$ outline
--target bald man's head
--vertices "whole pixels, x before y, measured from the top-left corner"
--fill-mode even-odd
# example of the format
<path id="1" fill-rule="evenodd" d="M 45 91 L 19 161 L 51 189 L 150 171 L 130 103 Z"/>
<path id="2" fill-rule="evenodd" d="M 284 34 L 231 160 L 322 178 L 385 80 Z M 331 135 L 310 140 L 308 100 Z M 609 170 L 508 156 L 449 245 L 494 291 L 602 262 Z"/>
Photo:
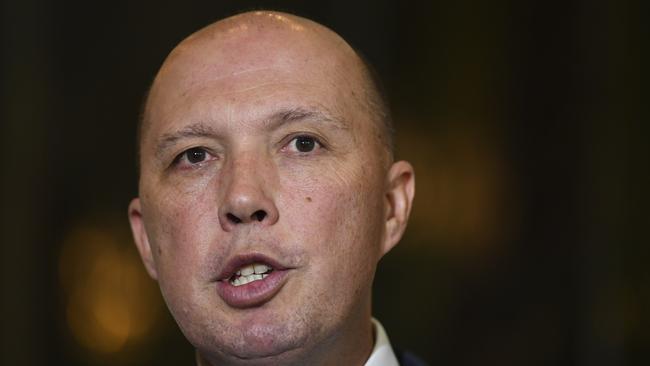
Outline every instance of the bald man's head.
<path id="1" fill-rule="evenodd" d="M 291 44 L 295 32 L 304 33 L 307 43 L 311 42 L 310 37 L 316 42 L 320 42 L 339 51 L 344 50 L 349 58 L 349 67 L 355 68 L 360 77 L 359 89 L 362 93 L 358 100 L 359 104 L 369 115 L 377 127 L 379 140 L 388 156 L 387 162 L 392 161 L 394 152 L 394 131 L 392 117 L 388 100 L 381 79 L 372 65 L 359 50 L 354 49 L 332 30 L 310 20 L 295 15 L 271 11 L 253 11 L 239 14 L 213 23 L 190 35 L 173 50 L 163 64 L 152 85 L 145 95 L 137 127 L 137 149 L 139 158 L 142 141 L 142 136 L 147 128 L 151 115 L 150 97 L 157 87 L 157 82 L 167 71 L 168 66 L 183 54 L 194 48 L 209 48 L 221 42 L 237 47 L 233 39 L 237 39 L 241 42 L 256 42 L 255 35 L 277 33 L 277 38 L 290 35 L 286 40 L 286 44 Z M 224 52 L 213 56 L 224 58 L 228 58 L 228 53 Z M 187 72 L 192 73 L 192 69 L 188 67 Z"/>
<path id="2" fill-rule="evenodd" d="M 158 281 L 165 301 L 184 334 L 211 365 L 290 365 L 363 364 L 372 350 L 371 291 L 377 263 L 400 239 L 406 226 L 414 190 L 413 170 L 410 163 L 392 160 L 390 114 L 370 70 L 356 51 L 331 30 L 304 18 L 277 12 L 250 12 L 219 21 L 189 36 L 170 53 L 157 75 L 148 95 L 141 129 L 139 195 L 128 208 L 135 241 L 149 274 Z"/>

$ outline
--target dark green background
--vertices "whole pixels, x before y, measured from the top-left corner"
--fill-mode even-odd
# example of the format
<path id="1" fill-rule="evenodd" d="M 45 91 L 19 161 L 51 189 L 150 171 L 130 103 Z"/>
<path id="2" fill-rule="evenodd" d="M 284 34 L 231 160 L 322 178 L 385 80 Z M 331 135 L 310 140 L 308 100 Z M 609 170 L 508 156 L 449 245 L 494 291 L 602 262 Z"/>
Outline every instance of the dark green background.
<path id="1" fill-rule="evenodd" d="M 395 345 L 415 352 L 434 365 L 647 365 L 650 360 L 648 241 L 648 130 L 647 73 L 640 70 L 648 62 L 643 6 L 633 1 L 508 1 L 504 0 L 428 2 L 386 1 L 108 1 L 2 1 L 1 116 L 2 331 L 2 365 L 63 364 L 67 365 L 192 364 L 192 351 L 166 312 L 150 341 L 133 343 L 117 354 L 95 354 L 74 340 L 65 320 L 66 299 L 58 274 L 60 252 L 69 232 L 83 225 L 120 232 L 127 230 L 127 202 L 136 195 L 135 124 L 143 94 L 169 50 L 187 35 L 210 22 L 240 10 L 267 8 L 292 11 L 328 25 L 362 51 L 376 66 L 387 87 L 396 121 L 398 156 L 413 161 L 417 175 L 417 191 L 412 223 L 402 243 L 381 262 L 375 285 L 375 315 L 381 319 Z"/>

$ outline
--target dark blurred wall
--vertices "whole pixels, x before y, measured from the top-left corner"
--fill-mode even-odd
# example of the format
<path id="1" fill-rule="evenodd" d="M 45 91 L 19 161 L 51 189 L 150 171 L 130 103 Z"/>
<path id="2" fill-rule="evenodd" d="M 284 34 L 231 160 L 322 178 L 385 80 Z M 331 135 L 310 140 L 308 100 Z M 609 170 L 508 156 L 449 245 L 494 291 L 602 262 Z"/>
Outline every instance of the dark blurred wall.
<path id="1" fill-rule="evenodd" d="M 146 278 L 129 235 L 126 207 L 138 188 L 135 164 L 135 124 L 143 95 L 167 53 L 185 36 L 218 18 L 255 7 L 285 10 L 312 18 L 334 29 L 368 57 L 385 81 L 396 121 L 398 157 L 413 161 L 418 181 L 413 218 L 402 243 L 381 262 L 375 286 L 374 305 L 395 346 L 412 350 L 435 365 L 644 365 L 650 363 L 650 323 L 646 314 L 650 301 L 648 214 L 648 133 L 647 73 L 640 72 L 648 53 L 643 3 L 628 0 L 399 2 L 395 1 L 337 1 L 109 2 L 6 0 L 2 2 L 1 114 L 2 336 L 2 364 L 130 365 L 143 364 L 170 365 L 192 363 L 192 351 L 168 314 L 153 282 Z"/>

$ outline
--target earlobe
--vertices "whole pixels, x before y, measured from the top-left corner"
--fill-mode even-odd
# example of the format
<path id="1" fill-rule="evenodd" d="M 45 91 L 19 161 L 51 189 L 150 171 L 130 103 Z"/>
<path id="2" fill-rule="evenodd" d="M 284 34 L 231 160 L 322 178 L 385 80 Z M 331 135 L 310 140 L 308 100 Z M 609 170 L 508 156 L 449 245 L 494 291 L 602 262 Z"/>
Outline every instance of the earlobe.
<path id="1" fill-rule="evenodd" d="M 129 205 L 128 212 L 131 229 L 135 243 L 147 271 L 153 279 L 157 279 L 157 272 L 150 245 L 143 221 L 140 198 L 134 198 Z"/>
<path id="2" fill-rule="evenodd" d="M 411 164 L 405 161 L 394 162 L 388 172 L 388 188 L 385 199 L 385 234 L 382 255 L 391 250 L 400 240 L 405 230 L 411 210 L 415 191 L 415 181 L 414 170 Z"/>

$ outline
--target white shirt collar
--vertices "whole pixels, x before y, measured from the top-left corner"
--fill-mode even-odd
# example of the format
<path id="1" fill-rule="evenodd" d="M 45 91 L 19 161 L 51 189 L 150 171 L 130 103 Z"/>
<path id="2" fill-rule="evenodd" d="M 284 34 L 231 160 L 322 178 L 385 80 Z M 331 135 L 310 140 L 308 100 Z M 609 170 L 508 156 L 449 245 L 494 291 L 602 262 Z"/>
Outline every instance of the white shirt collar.
<path id="1" fill-rule="evenodd" d="M 374 347 L 370 356 L 364 366 L 399 366 L 398 362 L 387 335 L 383 327 L 379 321 L 372 317 L 373 328 L 374 326 L 375 340 Z"/>

